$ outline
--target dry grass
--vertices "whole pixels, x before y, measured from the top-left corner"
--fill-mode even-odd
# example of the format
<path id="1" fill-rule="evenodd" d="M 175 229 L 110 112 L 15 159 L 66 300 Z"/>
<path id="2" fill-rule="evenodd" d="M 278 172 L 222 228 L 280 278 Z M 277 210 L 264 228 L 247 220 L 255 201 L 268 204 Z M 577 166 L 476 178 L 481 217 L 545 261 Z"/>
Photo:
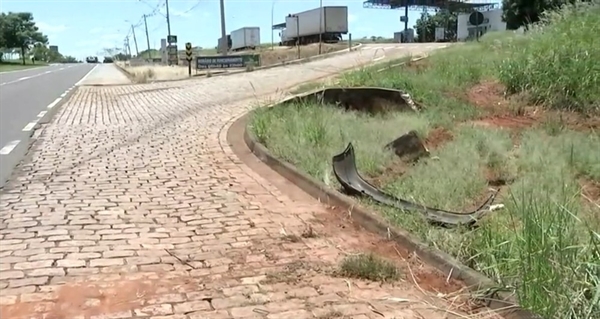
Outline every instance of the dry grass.
<path id="1" fill-rule="evenodd" d="M 187 67 L 177 66 L 169 66 L 155 65 L 153 66 L 123 66 L 124 70 L 132 76 L 135 83 L 146 83 L 156 81 L 161 81 L 180 80 L 189 78 Z M 192 76 L 204 76 L 208 75 L 208 72 L 197 72 L 194 68 L 192 71 Z M 209 73 L 220 73 L 220 71 L 212 71 Z"/>
<path id="2" fill-rule="evenodd" d="M 118 64 L 127 72 L 131 75 L 135 83 L 146 83 L 156 81 L 164 81 L 179 80 L 188 78 L 188 68 L 185 66 L 166 66 L 160 65 L 130 66 L 119 62 Z M 319 48 L 319 44 L 310 44 L 312 45 L 300 46 L 300 53 L 296 47 L 280 47 L 276 46 L 272 51 L 270 47 L 266 48 L 261 47 L 253 51 L 246 51 L 231 53 L 233 55 L 257 53 L 261 55 L 261 66 L 265 66 L 297 60 L 299 55 L 301 59 L 318 55 Z M 343 50 L 347 48 L 348 44 L 322 44 L 322 54 Z M 209 73 L 204 71 L 197 73 L 195 69 L 191 71 L 193 76 L 208 76 L 226 71 L 212 69 Z M 254 65 L 245 69 L 249 72 L 254 70 Z"/>
<path id="3" fill-rule="evenodd" d="M 264 66 L 287 62 L 299 59 L 298 54 L 298 49 L 295 47 L 275 47 L 274 51 L 269 48 L 262 48 L 259 53 L 261 56 L 261 64 Z M 312 45 L 300 46 L 300 58 L 306 58 L 318 55 L 319 45 L 317 44 L 310 44 Z M 322 44 L 322 54 L 343 50 L 348 48 L 348 44 Z"/>

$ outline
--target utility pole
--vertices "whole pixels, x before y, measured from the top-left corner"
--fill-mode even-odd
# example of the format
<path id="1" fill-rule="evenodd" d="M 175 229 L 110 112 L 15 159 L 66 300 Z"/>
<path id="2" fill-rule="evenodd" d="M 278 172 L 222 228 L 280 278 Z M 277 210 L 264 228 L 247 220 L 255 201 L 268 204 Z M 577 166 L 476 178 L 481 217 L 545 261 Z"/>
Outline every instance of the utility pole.
<path id="1" fill-rule="evenodd" d="M 136 51 L 136 56 L 139 56 L 139 52 L 137 43 L 137 39 L 136 38 L 134 25 L 131 25 L 132 32 L 134 41 L 134 43 Z"/>
<path id="2" fill-rule="evenodd" d="M 129 43 L 129 37 L 128 35 L 125 39 L 125 44 L 126 52 L 125 50 L 126 55 L 128 55 L 130 59 L 131 57 L 131 49 Z"/>
<path id="3" fill-rule="evenodd" d="M 318 54 L 321 55 L 322 51 L 322 38 L 324 21 L 323 16 L 323 4 L 322 0 L 320 0 L 320 17 L 319 28 L 320 32 L 319 35 L 319 47 Z"/>
<path id="4" fill-rule="evenodd" d="M 168 0 L 165 0 L 166 10 L 166 16 L 168 32 L 167 41 L 167 52 L 169 52 L 171 45 L 171 33 L 169 9 L 169 4 Z M 171 61 L 168 57 L 167 60 L 167 65 L 171 65 Z"/>
<path id="5" fill-rule="evenodd" d="M 274 50 L 274 28 L 273 30 L 274 22 L 274 8 L 276 0 L 274 0 L 272 1 L 271 18 L 271 50 Z"/>
<path id="6" fill-rule="evenodd" d="M 148 59 L 152 59 L 150 45 L 148 30 L 147 23 L 147 17 L 144 13 L 143 18 L 144 18 L 145 32 L 147 40 Z"/>
<path id="7" fill-rule="evenodd" d="M 168 38 L 170 38 L 171 34 L 170 18 L 169 11 L 169 1 L 167 0 L 165 0 L 166 8 L 166 16 L 168 32 Z M 169 43 L 170 45 L 170 42 Z"/>
<path id="8" fill-rule="evenodd" d="M 228 43 L 226 35 L 225 15 L 224 6 L 224 0 L 220 0 L 220 4 L 221 32 L 221 37 L 222 41 L 221 46 L 222 51 L 221 49 L 223 55 L 227 55 L 228 47 Z"/>

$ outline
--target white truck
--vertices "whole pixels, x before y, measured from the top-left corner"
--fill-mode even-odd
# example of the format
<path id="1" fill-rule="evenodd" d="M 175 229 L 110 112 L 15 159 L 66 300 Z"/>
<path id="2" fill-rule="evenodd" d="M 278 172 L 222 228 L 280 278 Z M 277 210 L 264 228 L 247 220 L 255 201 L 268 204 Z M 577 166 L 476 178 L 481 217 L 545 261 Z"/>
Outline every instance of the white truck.
<path id="1" fill-rule="evenodd" d="M 348 6 L 325 6 L 325 7 L 313 9 L 295 14 L 289 14 L 285 20 L 285 29 L 281 31 L 281 41 L 280 45 L 292 46 L 298 43 L 302 45 L 306 44 L 319 42 L 320 37 L 323 42 L 330 43 L 336 43 L 342 40 L 342 35 L 348 33 Z"/>
<path id="2" fill-rule="evenodd" d="M 231 42 L 231 46 L 230 50 L 235 51 L 245 50 L 250 49 L 254 49 L 260 45 L 260 27 L 245 27 L 234 31 L 230 33 Z"/>

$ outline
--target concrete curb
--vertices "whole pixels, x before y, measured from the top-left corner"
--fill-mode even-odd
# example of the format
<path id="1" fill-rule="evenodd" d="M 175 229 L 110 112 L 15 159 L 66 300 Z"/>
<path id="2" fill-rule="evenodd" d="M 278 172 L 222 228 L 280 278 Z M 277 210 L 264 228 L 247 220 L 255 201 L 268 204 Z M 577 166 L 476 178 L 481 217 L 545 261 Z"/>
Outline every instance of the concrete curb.
<path id="1" fill-rule="evenodd" d="M 113 63 L 117 69 L 123 73 L 134 85 L 134 76 L 128 72 L 122 67 L 118 64 L 119 63 L 114 62 Z M 99 84 L 98 86 L 100 86 Z"/>
<path id="2" fill-rule="evenodd" d="M 269 69 L 277 67 L 282 67 L 290 65 L 294 65 L 320 60 L 350 52 L 355 51 L 364 45 L 360 43 L 349 48 L 320 55 L 284 62 L 266 66 L 255 67 L 252 72 Z M 212 73 L 211 77 L 217 77 L 226 76 L 243 73 L 249 72 L 245 70 L 236 70 L 230 72 L 224 71 L 217 73 Z M 149 83 L 176 82 L 193 80 L 197 78 L 201 78 L 204 76 L 194 76 L 175 80 L 159 80 L 148 82 Z M 115 64 L 117 67 L 119 69 L 127 75 L 133 83 L 131 84 L 147 84 L 145 83 L 135 83 L 133 80 L 133 76 L 123 68 Z M 120 86 L 118 85 L 88 85 L 91 86 Z"/>
<path id="3" fill-rule="evenodd" d="M 484 275 L 464 265 L 448 254 L 430 247 L 408 232 L 390 225 L 389 223 L 377 214 L 363 207 L 353 199 L 334 190 L 295 168 L 294 166 L 275 157 L 260 143 L 256 139 L 248 129 L 248 123 L 251 113 L 247 113 L 235 121 L 230 128 L 236 126 L 243 125 L 243 136 L 236 136 L 236 138 L 243 138 L 246 145 L 255 156 L 275 171 L 296 185 L 317 200 L 325 205 L 339 207 L 349 211 L 352 219 L 366 230 L 394 240 L 397 244 L 417 253 L 419 257 L 429 264 L 451 277 L 462 281 L 468 285 L 472 292 L 490 291 L 489 295 L 485 297 L 486 305 L 507 319 L 542 319 L 542 317 L 522 308 L 517 305 L 513 296 L 505 293 L 494 291 L 495 283 Z M 312 92 L 292 96 L 283 101 L 312 93 Z M 282 103 L 282 101 L 265 107 L 274 107 Z"/>

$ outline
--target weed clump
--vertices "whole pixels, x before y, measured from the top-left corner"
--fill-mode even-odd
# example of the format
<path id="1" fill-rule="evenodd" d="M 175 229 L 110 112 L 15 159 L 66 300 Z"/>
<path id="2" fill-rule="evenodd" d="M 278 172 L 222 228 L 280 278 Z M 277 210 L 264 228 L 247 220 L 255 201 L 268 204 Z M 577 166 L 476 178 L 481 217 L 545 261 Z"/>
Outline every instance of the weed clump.
<path id="1" fill-rule="evenodd" d="M 346 257 L 342 262 L 340 266 L 339 275 L 347 277 L 355 278 L 373 281 L 388 282 L 392 282 L 397 280 L 400 278 L 401 274 L 397 267 L 391 262 L 383 259 L 373 254 L 360 254 L 357 255 Z"/>

